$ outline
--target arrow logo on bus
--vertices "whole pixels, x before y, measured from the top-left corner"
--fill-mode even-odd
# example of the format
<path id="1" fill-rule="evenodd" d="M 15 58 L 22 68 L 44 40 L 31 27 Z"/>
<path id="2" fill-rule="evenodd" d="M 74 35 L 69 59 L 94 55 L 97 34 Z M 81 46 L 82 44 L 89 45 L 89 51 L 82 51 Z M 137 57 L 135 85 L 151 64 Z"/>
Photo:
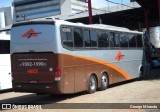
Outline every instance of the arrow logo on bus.
<path id="1" fill-rule="evenodd" d="M 119 61 L 124 59 L 124 54 L 123 56 L 121 51 L 119 51 L 116 56 L 115 59 L 115 60 Z"/>
<path id="2" fill-rule="evenodd" d="M 39 36 L 37 35 L 42 33 L 38 32 L 34 32 L 36 31 L 33 29 L 29 29 L 26 33 L 21 36 L 21 37 L 26 38 L 35 37 Z"/>

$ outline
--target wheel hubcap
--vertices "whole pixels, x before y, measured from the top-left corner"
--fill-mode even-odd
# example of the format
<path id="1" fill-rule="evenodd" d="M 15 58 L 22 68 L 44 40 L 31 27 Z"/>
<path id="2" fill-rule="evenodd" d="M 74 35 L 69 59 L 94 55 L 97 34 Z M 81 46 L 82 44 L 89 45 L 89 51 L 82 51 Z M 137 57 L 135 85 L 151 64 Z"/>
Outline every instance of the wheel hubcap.
<path id="1" fill-rule="evenodd" d="M 95 82 L 94 78 L 91 78 L 90 85 L 91 90 L 94 90 L 96 86 L 96 82 Z"/>
<path id="2" fill-rule="evenodd" d="M 104 74 L 102 77 L 102 85 L 106 87 L 108 82 L 107 78 Z"/>

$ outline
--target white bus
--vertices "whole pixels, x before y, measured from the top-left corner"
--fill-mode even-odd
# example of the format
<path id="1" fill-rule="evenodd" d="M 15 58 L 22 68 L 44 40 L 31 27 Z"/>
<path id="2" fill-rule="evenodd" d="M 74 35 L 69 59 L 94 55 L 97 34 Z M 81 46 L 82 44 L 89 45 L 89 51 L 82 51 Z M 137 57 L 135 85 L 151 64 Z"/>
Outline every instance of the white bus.
<path id="1" fill-rule="evenodd" d="M 94 93 L 98 89 L 103 90 L 107 89 L 108 85 L 119 82 L 129 80 L 140 77 L 143 73 L 143 63 L 142 65 L 143 57 L 143 32 L 134 31 L 124 28 L 117 27 L 104 25 L 86 25 L 79 23 L 73 23 L 61 20 L 45 19 L 47 20 L 40 20 L 24 22 L 18 23 L 13 25 L 11 31 L 11 63 L 13 82 L 13 90 L 17 92 L 47 93 L 60 94 L 66 94 L 75 93 L 83 91 L 87 91 L 89 93 Z"/>
<path id="2" fill-rule="evenodd" d="M 10 35 L 5 33 L 7 32 L 5 31 L 0 31 L 0 91 L 3 90 L 7 89 L 11 89 L 12 87 L 11 73 L 11 69 L 10 54 Z"/>

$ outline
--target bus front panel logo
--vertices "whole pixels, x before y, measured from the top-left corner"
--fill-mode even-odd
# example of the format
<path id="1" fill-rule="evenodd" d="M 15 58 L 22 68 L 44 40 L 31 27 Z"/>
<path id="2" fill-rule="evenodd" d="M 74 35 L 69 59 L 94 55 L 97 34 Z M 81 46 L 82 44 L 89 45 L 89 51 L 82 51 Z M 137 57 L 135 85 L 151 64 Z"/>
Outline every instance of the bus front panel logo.
<path id="1" fill-rule="evenodd" d="M 115 59 L 115 60 L 120 61 L 120 60 L 124 60 L 124 54 L 123 56 L 121 51 L 119 51 L 116 56 Z"/>
<path id="2" fill-rule="evenodd" d="M 29 29 L 26 33 L 21 36 L 21 37 L 26 38 L 35 37 L 39 36 L 37 35 L 42 33 L 38 32 L 34 32 L 36 31 L 33 29 Z"/>

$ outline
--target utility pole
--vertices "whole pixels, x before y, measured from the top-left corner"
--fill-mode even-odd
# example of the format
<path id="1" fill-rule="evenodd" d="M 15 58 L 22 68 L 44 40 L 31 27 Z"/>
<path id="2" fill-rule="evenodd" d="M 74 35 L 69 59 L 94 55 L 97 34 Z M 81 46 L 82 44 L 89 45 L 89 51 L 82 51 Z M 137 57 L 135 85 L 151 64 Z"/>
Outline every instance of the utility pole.
<path id="1" fill-rule="evenodd" d="M 89 18 L 89 24 L 92 24 L 93 22 L 92 11 L 91 0 L 86 0 L 87 3 L 88 1 L 88 6 Z"/>

